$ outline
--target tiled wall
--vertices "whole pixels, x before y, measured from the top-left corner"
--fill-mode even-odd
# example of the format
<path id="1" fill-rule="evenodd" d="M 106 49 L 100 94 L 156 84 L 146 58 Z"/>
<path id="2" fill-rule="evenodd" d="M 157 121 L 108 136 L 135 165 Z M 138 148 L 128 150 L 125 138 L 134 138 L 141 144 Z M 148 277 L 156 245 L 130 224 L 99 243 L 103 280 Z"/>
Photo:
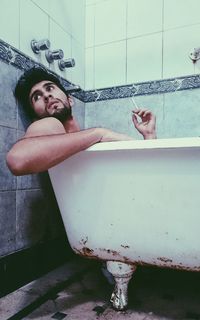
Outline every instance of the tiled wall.
<path id="1" fill-rule="evenodd" d="M 19 250 L 32 247 L 40 243 L 44 243 L 51 240 L 65 236 L 65 232 L 61 218 L 47 173 L 29 175 L 18 177 L 13 176 L 7 167 L 6 162 L 6 154 L 19 137 L 23 136 L 25 130 L 29 122 L 20 106 L 17 105 L 13 95 L 13 90 L 22 71 L 0 60 L 0 97 L 1 101 L 0 114 L 0 208 L 0 257 L 13 253 Z M 75 98 L 74 112 L 77 116 L 82 128 L 84 124 L 84 112 L 83 103 Z"/>
<path id="2" fill-rule="evenodd" d="M 167 78 L 196 74 L 200 72 L 199 62 L 194 65 L 189 56 L 190 52 L 195 48 L 200 46 L 199 38 L 200 28 L 200 0 L 194 0 L 156 0 L 86 0 L 86 78 L 85 85 L 86 89 L 92 89 L 101 88 Z"/>
<path id="3" fill-rule="evenodd" d="M 59 228 L 54 221 L 56 214 L 53 208 L 48 207 L 48 203 L 52 204 L 52 200 L 46 201 L 48 183 L 46 175 L 38 175 L 19 177 L 15 177 L 11 174 L 6 165 L 5 158 L 7 152 L 18 137 L 22 135 L 27 123 L 27 120 L 18 109 L 12 92 L 19 74 L 18 70 L 0 61 L 1 100 L 0 117 L 0 136 L 1 140 L 0 155 L 0 240 L 0 257 L 16 251 L 20 249 L 32 246 L 41 241 L 52 237 L 52 233 L 57 234 Z M 43 189 L 42 184 L 46 187 Z"/>
<path id="4" fill-rule="evenodd" d="M 16 0 L 9 2 L 6 0 L 0 0 L 0 38 L 6 42 L 32 58 L 36 61 L 42 63 L 65 78 L 69 81 L 84 87 L 85 40 L 85 0 L 64 0 L 60 1 L 50 0 Z M 49 39 L 51 44 L 50 50 L 62 49 L 64 52 L 64 58 L 74 58 L 76 63 L 75 68 L 69 68 L 64 71 L 59 70 L 57 61 L 49 65 L 45 57 L 44 51 L 39 54 L 33 53 L 30 44 L 32 39 L 40 40 L 45 38 Z"/>
<path id="5" fill-rule="evenodd" d="M 200 136 L 200 128 L 199 124 L 200 114 L 200 88 L 172 92 L 161 94 L 142 95 L 134 98 L 137 105 L 147 108 L 153 111 L 157 119 L 157 134 L 158 138 L 195 137 Z M 102 127 L 109 128 L 115 131 L 127 134 L 136 139 L 143 139 L 143 138 L 134 127 L 132 120 L 132 111 L 134 108 L 131 98 L 125 98 L 121 99 L 115 99 L 104 101 L 98 101 L 85 104 L 85 127 L 87 128 L 96 126 L 97 127 Z"/>

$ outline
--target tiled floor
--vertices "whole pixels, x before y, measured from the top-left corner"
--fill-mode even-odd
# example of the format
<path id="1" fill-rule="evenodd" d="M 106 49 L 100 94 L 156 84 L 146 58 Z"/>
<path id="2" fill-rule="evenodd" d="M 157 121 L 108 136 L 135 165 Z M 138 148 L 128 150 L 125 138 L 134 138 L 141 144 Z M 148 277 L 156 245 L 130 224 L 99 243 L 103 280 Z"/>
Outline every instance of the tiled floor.
<path id="1" fill-rule="evenodd" d="M 45 320 L 55 319 L 59 320 L 63 319 L 70 320 L 92 320 L 96 319 L 103 320 L 129 320 L 168 320 L 166 319 L 196 320 L 200 319 L 200 274 L 166 269 L 150 268 L 138 268 L 134 277 L 131 281 L 129 287 L 129 305 L 127 311 L 116 311 L 111 308 L 109 301 L 110 295 L 112 291 L 112 287 L 103 276 L 99 264 L 94 269 L 87 272 L 83 275 L 76 279 L 76 281 L 47 301 L 23 319 L 30 320 L 42 319 Z"/>

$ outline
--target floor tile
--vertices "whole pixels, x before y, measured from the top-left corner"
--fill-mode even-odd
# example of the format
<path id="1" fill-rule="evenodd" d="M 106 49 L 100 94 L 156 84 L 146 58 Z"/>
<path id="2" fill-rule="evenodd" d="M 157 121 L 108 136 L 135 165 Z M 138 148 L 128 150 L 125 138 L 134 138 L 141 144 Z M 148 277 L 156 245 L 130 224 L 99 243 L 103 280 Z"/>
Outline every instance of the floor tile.
<path id="1" fill-rule="evenodd" d="M 200 279 L 200 273 L 196 273 L 166 269 L 154 268 L 138 268 L 133 279 L 131 279 L 129 286 L 129 304 L 127 310 L 123 311 L 115 311 L 110 304 L 109 300 L 113 287 L 104 276 L 101 270 L 101 263 L 92 269 L 79 276 L 74 282 L 67 286 L 48 301 L 41 306 L 24 319 L 28 320 L 51 319 L 82 320 L 196 320 L 200 319 L 200 303 L 199 305 L 200 295 L 199 287 Z"/>

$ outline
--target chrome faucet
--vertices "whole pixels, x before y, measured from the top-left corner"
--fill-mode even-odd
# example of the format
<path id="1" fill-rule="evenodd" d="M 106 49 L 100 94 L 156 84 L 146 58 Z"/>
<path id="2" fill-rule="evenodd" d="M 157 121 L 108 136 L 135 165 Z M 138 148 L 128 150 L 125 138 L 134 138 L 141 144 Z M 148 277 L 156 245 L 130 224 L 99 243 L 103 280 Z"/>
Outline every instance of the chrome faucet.
<path id="1" fill-rule="evenodd" d="M 200 47 L 196 47 L 198 48 L 194 48 L 193 51 L 192 49 L 189 55 L 190 59 L 195 63 L 196 61 L 200 59 Z"/>
<path id="2" fill-rule="evenodd" d="M 70 59 L 64 59 L 59 61 L 58 64 L 60 70 L 62 71 L 66 68 L 74 67 L 75 65 L 75 60 L 72 58 L 68 58 Z"/>
<path id="3" fill-rule="evenodd" d="M 58 60 L 63 58 L 64 56 L 63 50 L 61 49 L 57 49 L 59 50 L 50 51 L 52 50 L 47 50 L 45 53 L 46 58 L 49 63 L 51 63 L 55 60 Z"/>
<path id="4" fill-rule="evenodd" d="M 43 39 L 39 41 L 36 41 L 34 38 L 31 42 L 31 47 L 34 53 L 38 54 L 40 51 L 49 49 L 50 47 L 50 41 L 47 39 Z"/>

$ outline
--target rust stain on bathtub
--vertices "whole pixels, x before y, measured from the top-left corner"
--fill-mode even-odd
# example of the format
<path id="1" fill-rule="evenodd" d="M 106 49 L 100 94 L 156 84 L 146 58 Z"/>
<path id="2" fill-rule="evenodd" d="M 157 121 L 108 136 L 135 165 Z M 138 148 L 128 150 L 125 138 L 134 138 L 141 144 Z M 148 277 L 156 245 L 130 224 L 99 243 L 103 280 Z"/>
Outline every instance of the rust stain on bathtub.
<path id="1" fill-rule="evenodd" d="M 126 249 L 131 247 L 128 245 L 122 245 L 120 246 Z"/>
<path id="2" fill-rule="evenodd" d="M 79 242 L 79 243 L 84 245 L 88 242 L 88 238 L 87 235 L 85 239 L 83 237 Z"/>
<path id="3" fill-rule="evenodd" d="M 120 255 L 119 252 L 118 252 L 114 250 L 108 249 L 100 248 L 97 250 L 107 252 L 108 254 L 112 254 L 114 256 Z"/>
<path id="4" fill-rule="evenodd" d="M 200 265 L 195 266 L 191 267 L 184 266 L 184 264 L 180 262 L 179 264 L 173 264 L 173 260 L 164 258 L 163 260 L 163 257 L 157 259 L 157 261 L 155 260 L 150 261 L 152 262 L 144 262 L 143 260 L 139 260 L 139 259 L 134 261 L 129 258 L 128 258 L 125 256 L 124 255 L 120 261 L 138 266 L 152 266 L 156 267 L 173 269 L 177 270 L 181 270 L 199 272 L 200 270 Z"/>
<path id="5" fill-rule="evenodd" d="M 93 254 L 94 250 L 90 249 L 86 247 L 84 247 L 83 246 L 82 251 L 85 255 L 89 255 L 89 256 Z"/>
<path id="6" fill-rule="evenodd" d="M 85 256 L 88 257 L 95 257 L 96 255 L 94 254 L 94 250 L 91 249 L 87 247 L 84 247 L 80 249 L 79 250 L 75 248 L 74 248 L 76 252 L 80 253 L 80 254 Z"/>
<path id="7" fill-rule="evenodd" d="M 89 258 L 95 258 L 103 260 L 102 257 L 97 254 L 98 250 L 100 252 L 104 252 L 109 254 L 113 256 L 114 257 L 120 256 L 120 252 L 119 254 L 117 251 L 109 249 L 99 248 L 97 249 L 96 247 L 94 250 L 89 248 L 85 246 L 79 249 L 78 249 L 74 247 L 72 249 L 77 253 L 83 256 L 85 256 Z M 82 244 L 81 242 L 78 243 Z M 114 260 L 116 260 L 115 258 Z"/>
<path id="8" fill-rule="evenodd" d="M 156 259 L 166 263 L 170 263 L 174 262 L 170 259 L 164 257 L 160 257 Z"/>
<path id="9" fill-rule="evenodd" d="M 93 252 L 95 251 L 87 247 L 84 247 L 80 249 L 78 249 L 74 247 L 71 248 L 78 254 L 85 257 L 92 259 L 101 259 L 102 261 L 102 258 L 101 258 L 96 254 Z"/>
<path id="10" fill-rule="evenodd" d="M 162 257 L 160 257 L 153 259 L 149 262 L 146 262 L 139 258 L 133 261 L 133 260 L 125 256 L 120 256 L 122 255 L 118 252 L 114 250 L 103 248 L 95 248 L 94 250 L 85 246 L 82 248 L 78 249 L 74 247 L 72 249 L 78 254 L 84 257 L 86 257 L 90 259 L 95 259 L 103 261 L 104 260 L 112 260 L 112 256 L 114 261 L 117 261 L 126 263 L 137 266 L 152 266 L 156 267 L 173 269 L 177 270 L 181 270 L 199 272 L 200 270 L 200 265 L 192 266 L 186 266 L 181 262 L 177 264 L 173 263 L 173 260 L 168 258 Z M 108 259 L 103 258 L 101 253 L 100 252 L 104 252 L 108 254 L 113 255 Z M 99 255 L 98 254 L 97 252 L 99 252 Z"/>

